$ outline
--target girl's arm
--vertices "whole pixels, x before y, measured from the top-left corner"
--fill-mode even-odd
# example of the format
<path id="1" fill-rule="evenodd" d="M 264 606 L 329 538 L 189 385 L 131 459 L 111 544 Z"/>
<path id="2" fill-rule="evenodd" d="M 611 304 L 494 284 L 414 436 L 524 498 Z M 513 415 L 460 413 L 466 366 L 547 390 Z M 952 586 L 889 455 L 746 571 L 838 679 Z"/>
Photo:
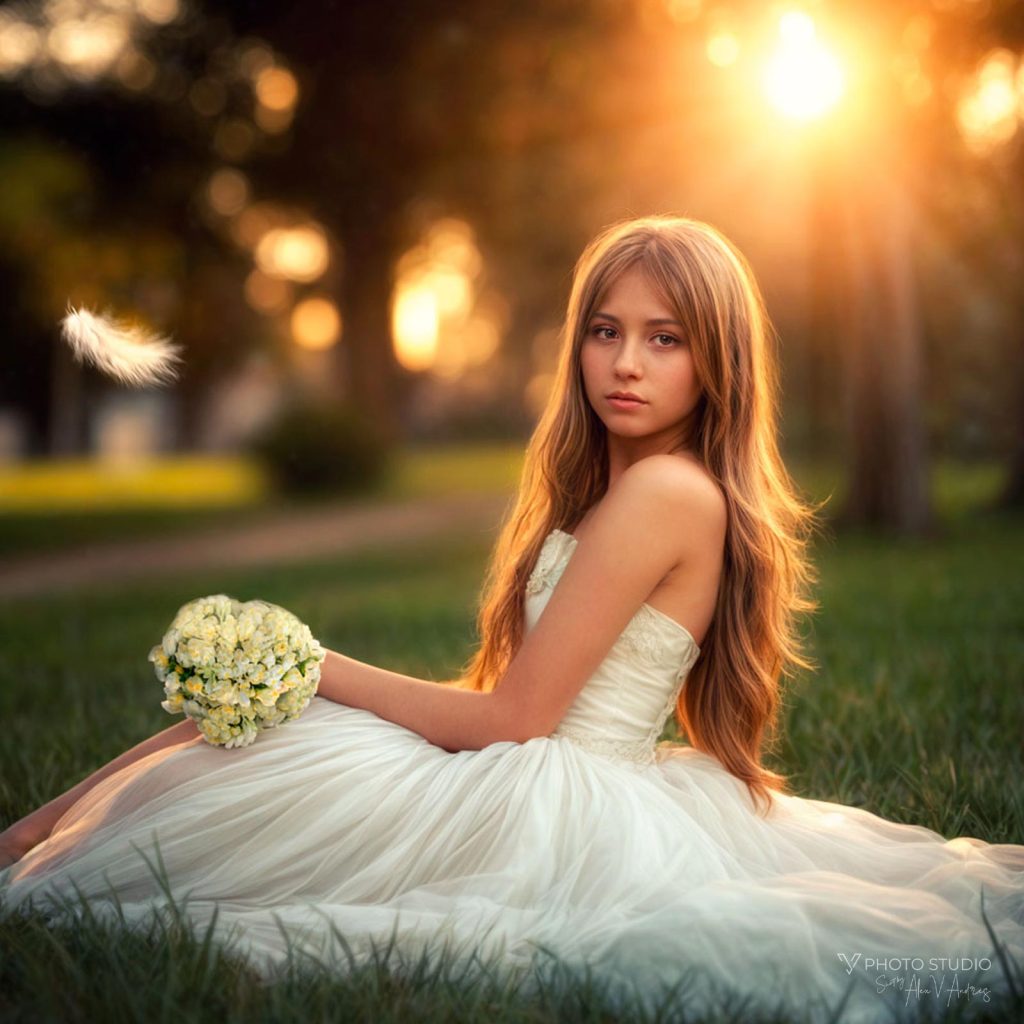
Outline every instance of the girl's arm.
<path id="1" fill-rule="evenodd" d="M 380 668 L 328 650 L 322 665 L 317 694 L 339 703 L 366 710 L 418 733 L 430 742 L 447 750 L 478 749 L 501 740 L 517 739 L 506 716 L 502 714 L 497 692 L 484 693 L 420 679 Z"/>
<path id="2" fill-rule="evenodd" d="M 486 693 L 423 680 L 380 669 L 329 650 L 321 667 L 320 694 L 337 702 L 367 710 L 419 734 L 446 750 L 478 749 L 499 741 L 523 742 L 552 732 L 641 605 L 667 573 L 681 565 L 689 566 L 724 528 L 717 513 L 720 495 L 710 491 L 704 475 L 672 455 L 653 455 L 624 470 L 601 503 L 533 629 L 529 631 L 494 689 Z"/>

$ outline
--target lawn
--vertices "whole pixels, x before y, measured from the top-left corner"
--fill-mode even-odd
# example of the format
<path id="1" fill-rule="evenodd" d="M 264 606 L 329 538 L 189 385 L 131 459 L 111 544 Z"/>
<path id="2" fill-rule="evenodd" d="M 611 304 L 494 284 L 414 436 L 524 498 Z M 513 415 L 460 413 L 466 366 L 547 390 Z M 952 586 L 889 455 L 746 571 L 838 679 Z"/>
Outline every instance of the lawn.
<path id="1" fill-rule="evenodd" d="M 797 795 L 856 804 L 895 820 L 924 825 L 949 836 L 970 835 L 993 842 L 1024 843 L 1024 700 L 1024 573 L 1024 521 L 980 510 L 999 480 L 987 470 L 972 474 L 943 470 L 937 485 L 945 513 L 942 537 L 913 543 L 826 534 L 815 545 L 820 611 L 804 623 L 817 671 L 799 674 L 787 691 L 782 740 L 769 762 L 788 775 Z M 0 825 L 8 823 L 56 795 L 123 750 L 173 721 L 159 708 L 160 690 L 144 657 L 182 601 L 217 590 L 245 598 L 257 595 L 292 608 L 326 644 L 358 658 L 429 679 L 455 675 L 473 643 L 473 609 L 487 551 L 479 540 L 456 537 L 398 553 L 384 548 L 314 565 L 209 574 L 102 593 L 73 593 L 0 605 L 0 713 L 6 726 L 0 740 Z M 402 980 L 371 972 L 346 980 L 293 978 L 256 998 L 244 967 L 175 933 L 150 938 L 105 935 L 100 927 L 49 931 L 38 921 L 0 923 L 0 1017 L 6 1021 L 127 1019 L 250 1020 L 390 1019 L 601 1020 L 599 994 L 580 991 L 526 1004 L 501 991 L 460 986 L 442 974 Z M 835 474 L 818 469 L 807 489 L 824 494 Z"/>

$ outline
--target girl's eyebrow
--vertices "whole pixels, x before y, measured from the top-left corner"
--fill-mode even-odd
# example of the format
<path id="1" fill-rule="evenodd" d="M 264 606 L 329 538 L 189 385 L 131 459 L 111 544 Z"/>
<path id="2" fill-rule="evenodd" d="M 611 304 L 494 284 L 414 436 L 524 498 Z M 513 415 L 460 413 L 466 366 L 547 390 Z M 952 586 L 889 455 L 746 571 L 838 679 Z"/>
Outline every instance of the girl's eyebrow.
<path id="1" fill-rule="evenodd" d="M 660 325 L 673 324 L 683 328 L 683 325 L 677 320 L 668 318 L 653 318 L 646 321 L 647 325 Z M 604 312 L 598 311 L 593 314 L 591 318 L 602 318 L 610 320 L 621 325 L 621 320 L 615 316 Z"/>

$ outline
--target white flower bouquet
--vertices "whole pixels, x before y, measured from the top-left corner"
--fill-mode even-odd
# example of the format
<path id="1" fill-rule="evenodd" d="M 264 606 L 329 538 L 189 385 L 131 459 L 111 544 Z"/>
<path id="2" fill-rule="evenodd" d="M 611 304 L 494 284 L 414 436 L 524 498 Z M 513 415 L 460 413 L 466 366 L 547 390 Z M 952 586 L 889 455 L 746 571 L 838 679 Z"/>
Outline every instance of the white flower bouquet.
<path id="1" fill-rule="evenodd" d="M 257 599 L 243 603 L 221 594 L 197 599 L 182 605 L 160 644 L 153 647 L 147 657 L 164 686 L 165 698 L 160 705 L 171 714 L 183 712 L 194 721 L 207 742 L 228 748 L 246 746 L 253 742 L 260 731 L 298 717 L 311 701 L 320 679 L 320 665 L 326 653 L 307 626 L 287 610 Z"/>

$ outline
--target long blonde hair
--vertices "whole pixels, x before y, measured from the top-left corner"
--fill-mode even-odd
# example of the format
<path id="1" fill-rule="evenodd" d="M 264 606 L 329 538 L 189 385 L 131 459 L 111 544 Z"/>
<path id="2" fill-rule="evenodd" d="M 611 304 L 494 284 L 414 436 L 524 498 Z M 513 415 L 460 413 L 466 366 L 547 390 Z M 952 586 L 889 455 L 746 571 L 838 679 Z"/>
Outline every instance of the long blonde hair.
<path id="1" fill-rule="evenodd" d="M 485 576 L 477 622 L 481 642 L 455 685 L 486 691 L 495 687 L 524 637 L 524 588 L 546 537 L 555 528 L 571 532 L 608 487 L 607 430 L 585 397 L 579 354 L 589 320 L 609 285 L 628 269 L 639 266 L 685 327 L 701 388 L 691 449 L 724 492 L 728 510 L 723 569 L 713 618 L 676 705 L 676 721 L 694 747 L 716 757 L 729 772 L 746 783 L 755 808 L 760 799 L 770 809 L 770 790 L 786 792 L 786 778 L 761 764 L 763 753 L 775 740 L 780 701 L 780 675 L 817 667 L 804 654 L 795 615 L 818 607 L 806 592 L 817 577 L 805 553 L 818 508 L 800 500 L 777 448 L 778 382 L 775 339 L 756 280 L 744 256 L 713 227 L 692 219 L 658 215 L 617 222 L 589 242 L 576 264 L 551 396 L 529 441 L 515 502 L 502 527 Z"/>

